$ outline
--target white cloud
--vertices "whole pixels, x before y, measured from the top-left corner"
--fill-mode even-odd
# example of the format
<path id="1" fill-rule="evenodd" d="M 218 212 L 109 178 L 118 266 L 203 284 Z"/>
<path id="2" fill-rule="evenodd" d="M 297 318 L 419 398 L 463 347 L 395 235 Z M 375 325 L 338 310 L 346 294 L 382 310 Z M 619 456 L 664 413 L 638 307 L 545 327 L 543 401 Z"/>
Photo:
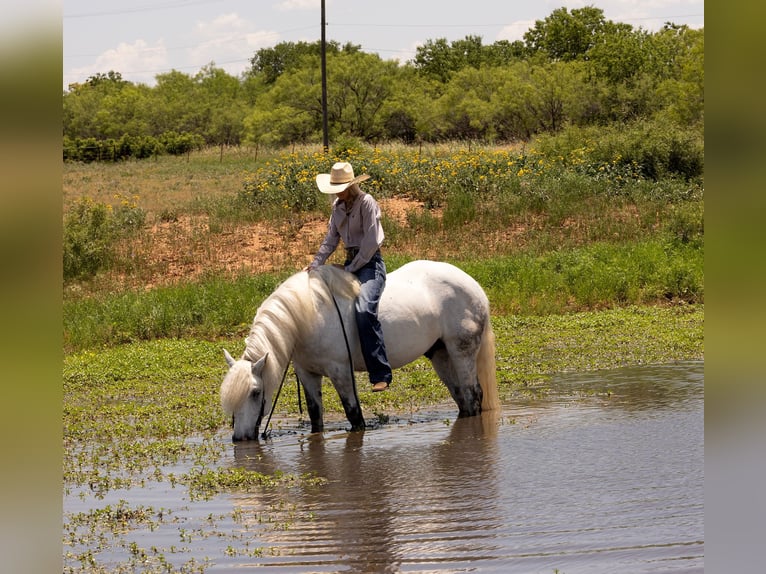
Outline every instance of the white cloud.
<path id="1" fill-rule="evenodd" d="M 276 5 L 276 9 L 280 11 L 294 11 L 313 10 L 320 7 L 320 0 L 281 0 Z"/>
<path id="2" fill-rule="evenodd" d="M 97 57 L 94 63 L 89 65 L 71 69 L 66 76 L 72 79 L 64 83 L 81 82 L 86 78 L 99 73 L 106 73 L 110 71 L 119 72 L 123 78 L 136 83 L 142 83 L 153 84 L 157 70 L 168 68 L 168 55 L 163 39 L 159 39 L 154 45 L 149 45 L 144 39 L 139 39 L 131 44 L 121 43 L 115 48 L 107 50 Z"/>
<path id="3" fill-rule="evenodd" d="M 496 41 L 503 40 L 511 41 L 512 42 L 518 40 L 523 40 L 523 35 L 531 28 L 535 26 L 535 20 L 519 20 L 503 27 L 499 33 L 497 34 Z"/>
<path id="4" fill-rule="evenodd" d="M 215 62 L 216 66 L 226 70 L 229 74 L 238 75 L 249 66 L 249 61 L 258 49 L 272 45 L 278 42 L 280 36 L 278 32 L 266 30 L 254 30 L 254 24 L 234 13 L 220 15 L 211 21 L 198 21 L 196 27 L 197 43 L 189 52 L 190 61 L 196 66 L 200 66 Z"/>

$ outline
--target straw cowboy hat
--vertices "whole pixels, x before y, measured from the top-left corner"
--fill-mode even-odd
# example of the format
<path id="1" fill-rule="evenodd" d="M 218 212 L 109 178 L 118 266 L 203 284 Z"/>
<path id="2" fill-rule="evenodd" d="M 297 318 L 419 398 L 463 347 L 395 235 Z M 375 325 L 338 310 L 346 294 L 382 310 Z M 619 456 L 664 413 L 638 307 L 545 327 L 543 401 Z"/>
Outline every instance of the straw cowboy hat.
<path id="1" fill-rule="evenodd" d="M 316 176 L 316 182 L 320 192 L 327 194 L 335 194 L 340 193 L 352 185 L 366 180 L 371 177 L 367 174 L 363 174 L 355 177 L 353 168 L 349 162 L 338 162 L 333 165 L 330 174 L 320 174 Z"/>

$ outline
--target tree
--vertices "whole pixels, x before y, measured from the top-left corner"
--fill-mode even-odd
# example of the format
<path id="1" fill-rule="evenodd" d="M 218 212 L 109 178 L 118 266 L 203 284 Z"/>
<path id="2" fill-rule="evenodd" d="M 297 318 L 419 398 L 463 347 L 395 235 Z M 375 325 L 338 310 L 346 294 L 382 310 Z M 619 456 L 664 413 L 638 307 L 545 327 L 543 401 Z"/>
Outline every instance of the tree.
<path id="1" fill-rule="evenodd" d="M 437 103 L 437 107 L 440 111 L 440 124 L 442 128 L 442 137 L 449 139 L 462 139 L 471 140 L 489 138 L 494 138 L 492 96 L 499 87 L 499 79 L 492 69 L 485 68 L 480 70 L 470 67 L 457 72 L 447 86 L 444 94 Z"/>
<path id="2" fill-rule="evenodd" d="M 198 85 L 189 75 L 175 70 L 155 76 L 157 84 L 152 91 L 152 103 L 154 110 L 151 135 L 159 135 L 163 133 L 172 131 L 180 133 L 188 132 L 202 134 L 205 122 L 205 112 L 197 92 Z"/>
<path id="3" fill-rule="evenodd" d="M 447 82 L 452 74 L 458 69 L 454 57 L 453 51 L 445 38 L 440 38 L 436 40 L 427 40 L 425 44 L 417 47 L 414 62 L 415 67 L 426 76 L 434 78 L 443 83 Z"/>
<path id="4" fill-rule="evenodd" d="M 229 145 L 236 145 L 240 143 L 243 131 L 243 122 L 245 115 L 245 107 L 240 97 L 241 85 L 239 80 L 212 63 L 201 69 L 194 79 L 198 87 L 196 91 L 205 109 L 208 121 L 203 134 L 207 143 L 220 146 Z"/>
<path id="5" fill-rule="evenodd" d="M 138 134 L 147 129 L 148 121 L 146 115 L 145 103 L 150 91 L 148 87 L 141 85 L 137 86 L 123 79 L 118 72 L 111 71 L 105 74 L 99 73 L 91 76 L 83 84 L 73 84 L 63 97 L 63 134 L 70 138 L 95 138 L 99 139 L 118 138 L 126 133 Z"/>
<path id="6" fill-rule="evenodd" d="M 648 48 L 650 40 L 650 34 L 642 29 L 635 30 L 628 24 L 608 22 L 597 37 L 596 41 L 588 53 L 588 60 L 594 74 L 598 77 L 603 78 L 613 84 L 628 82 L 641 75 L 648 72 Z"/>
<path id="7" fill-rule="evenodd" d="M 580 59 L 594 46 L 606 23 L 602 10 L 591 6 L 578 9 L 573 9 L 570 13 L 565 6 L 555 10 L 543 20 L 537 20 L 534 26 L 524 34 L 524 39 L 527 49 L 531 52 L 544 52 L 549 59 L 568 61 Z"/>
<path id="8" fill-rule="evenodd" d="M 703 119 L 704 115 L 704 30 L 692 30 L 685 26 L 675 26 L 667 24 L 663 29 L 655 34 L 652 39 L 655 44 L 655 54 L 661 54 L 660 74 L 661 79 L 654 94 L 660 108 L 667 110 L 667 114 L 675 121 L 685 125 L 692 124 Z"/>
<path id="9" fill-rule="evenodd" d="M 493 67 L 509 65 L 515 61 L 523 59 L 526 55 L 526 48 L 523 42 L 519 40 L 511 42 L 504 40 L 500 40 L 484 48 L 484 63 L 489 66 Z"/>
<path id="10" fill-rule="evenodd" d="M 257 106 L 244 119 L 244 133 L 246 141 L 256 144 L 273 145 L 285 145 L 301 142 L 310 141 L 321 128 L 321 96 L 320 89 L 321 81 L 317 57 L 316 65 L 283 73 L 275 82 L 271 89 L 264 93 Z"/>
<path id="11" fill-rule="evenodd" d="M 295 70 L 303 66 L 306 57 L 320 57 L 321 41 L 310 43 L 302 41 L 299 42 L 282 42 L 271 48 L 263 48 L 257 51 L 250 61 L 251 65 L 250 74 L 254 76 L 262 76 L 266 84 L 273 84 L 283 73 Z M 325 47 L 327 55 L 340 53 L 342 51 L 348 53 L 356 53 L 361 51 L 361 46 L 348 43 L 341 47 L 337 41 L 327 41 Z"/>
<path id="12" fill-rule="evenodd" d="M 382 60 L 377 54 L 353 53 L 341 53 L 328 58 L 327 68 L 328 72 L 328 111 L 332 110 L 331 120 L 337 132 L 369 140 L 380 138 L 383 132 L 381 109 L 391 94 L 392 81 L 398 70 L 396 62 Z"/>

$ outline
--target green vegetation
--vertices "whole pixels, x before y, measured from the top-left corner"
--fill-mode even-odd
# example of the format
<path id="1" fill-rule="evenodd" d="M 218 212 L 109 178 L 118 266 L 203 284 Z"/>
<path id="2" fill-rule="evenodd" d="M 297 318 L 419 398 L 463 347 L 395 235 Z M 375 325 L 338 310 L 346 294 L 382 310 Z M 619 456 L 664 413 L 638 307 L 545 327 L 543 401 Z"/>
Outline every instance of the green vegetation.
<path id="1" fill-rule="evenodd" d="M 345 137 L 367 142 L 398 141 L 414 145 L 424 142 L 468 141 L 492 144 L 526 141 L 542 133 L 556 133 L 566 126 L 601 126 L 644 119 L 695 129 L 704 118 L 704 31 L 668 23 L 655 33 L 605 19 L 602 9 L 589 6 L 577 9 L 558 8 L 527 31 L 523 41 L 484 44 L 478 35 L 450 42 L 443 38 L 429 40 L 417 48 L 415 59 L 400 64 L 361 51 L 361 47 L 328 42 L 328 129 L 335 145 Z M 255 52 L 250 69 L 237 79 L 211 63 L 192 77 L 176 70 L 156 76 L 156 87 L 124 81 L 118 70 L 95 74 L 82 83 L 70 85 L 63 95 L 63 159 L 87 162 L 153 157 L 164 153 L 182 155 L 204 146 L 230 147 L 245 144 L 257 150 L 322 142 L 322 117 L 320 105 L 319 42 L 285 42 Z"/>
<path id="2" fill-rule="evenodd" d="M 424 205 L 396 221 L 384 213 L 389 271 L 416 257 L 449 260 L 471 273 L 487 290 L 495 313 L 546 314 L 681 300 L 690 303 L 704 302 L 704 204 L 701 166 L 703 150 L 701 141 L 680 131 L 640 122 L 622 130 L 567 128 L 557 135 L 540 138 L 526 151 L 481 147 L 470 150 L 435 146 L 418 150 L 401 146 L 384 150 L 362 145 L 346 148 L 344 157 L 312 152 L 274 154 L 249 173 L 234 168 L 232 178 L 240 178 L 240 189 L 202 203 L 195 195 L 184 203 L 168 198 L 164 207 L 155 207 L 154 220 L 171 219 L 184 212 L 208 212 L 208 224 L 194 239 L 206 253 L 213 250 L 223 231 L 244 221 L 261 221 L 281 230 L 287 242 L 308 221 L 325 219 L 328 207 L 315 190 L 314 176 L 336 159 L 350 159 L 359 171 L 373 175 L 367 186 L 379 198 L 406 198 Z M 109 269 L 141 278 L 154 245 L 138 236 L 146 214 L 134 203 L 123 200 L 115 207 L 85 198 L 74 201 L 65 216 L 64 268 L 65 272 L 64 343 L 68 351 L 147 339 L 190 336 L 211 339 L 247 331 L 256 307 L 286 276 L 299 268 L 293 260 L 269 273 L 224 273 L 212 268 L 200 280 L 156 286 L 152 289 L 100 289 L 90 279 Z M 194 160 L 189 170 L 201 181 L 214 177 L 226 165 Z M 135 164 L 133 171 L 156 169 L 154 164 Z"/>

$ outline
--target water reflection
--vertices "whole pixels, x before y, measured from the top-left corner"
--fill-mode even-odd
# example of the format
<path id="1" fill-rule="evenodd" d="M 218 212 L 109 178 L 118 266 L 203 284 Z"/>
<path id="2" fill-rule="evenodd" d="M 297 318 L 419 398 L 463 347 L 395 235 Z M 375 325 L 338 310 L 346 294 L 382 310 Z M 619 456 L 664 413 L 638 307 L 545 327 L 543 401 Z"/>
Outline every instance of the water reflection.
<path id="1" fill-rule="evenodd" d="M 289 556 L 267 558 L 264 562 L 279 563 L 281 567 L 322 566 L 358 572 L 398 572 L 404 560 L 423 564 L 473 560 L 486 555 L 495 544 L 485 534 L 503 522 L 497 514 L 497 435 L 499 412 L 439 424 L 425 432 L 419 432 L 415 442 L 406 436 L 410 428 L 362 433 L 341 433 L 329 436 L 310 435 L 300 442 L 296 451 L 287 453 L 282 445 L 236 444 L 235 464 L 261 473 L 288 467 L 299 473 L 312 472 L 328 479 L 328 484 L 318 488 L 307 488 L 292 494 L 292 500 L 304 515 L 309 512 L 315 519 L 293 525 L 289 533 L 265 534 L 264 544 L 280 546 Z M 262 505 L 264 501 L 238 497 L 236 503 L 242 505 Z"/>
<path id="2" fill-rule="evenodd" d="M 275 509 L 269 493 L 234 496 L 234 504 L 256 517 L 271 512 L 274 524 L 286 523 L 286 527 L 255 527 L 259 544 L 270 550 L 248 564 L 288 572 L 346 571 L 358 572 L 440 571 L 527 572 L 533 571 L 600 572 L 702 571 L 703 560 L 703 432 L 702 427 L 703 363 L 661 366 L 558 376 L 545 398 L 506 405 L 504 411 L 459 420 L 440 412 L 415 424 L 394 424 L 363 433 L 329 432 L 322 435 L 281 435 L 271 442 L 234 445 L 234 465 L 266 473 L 277 471 L 317 474 L 329 480 L 325 486 L 292 488 L 277 498 L 290 500 L 287 508 Z"/>
<path id="3" fill-rule="evenodd" d="M 551 406 L 578 401 L 578 406 L 597 406 L 601 408 L 619 408 L 629 413 L 639 411 L 696 408 L 695 400 L 700 398 L 704 382 L 704 364 L 700 362 L 683 362 L 685 363 L 651 366 L 635 366 L 612 370 L 581 373 L 571 373 L 558 375 L 552 382 L 550 392 L 543 400 L 525 401 L 525 405 L 534 404 L 539 407 Z"/>
<path id="4" fill-rule="evenodd" d="M 104 571 L 164 570 L 170 563 L 175 571 L 197 571 L 194 564 L 204 564 L 208 573 L 242 569 L 277 570 L 283 573 L 328 572 L 541 572 L 592 573 L 701 572 L 704 566 L 703 363 L 670 365 L 562 375 L 550 381 L 549 392 L 535 399 L 508 401 L 502 412 L 456 420 L 454 405 L 359 433 L 346 433 L 340 418 L 322 435 L 310 435 L 299 422 L 286 420 L 270 442 L 230 444 L 228 431 L 221 431 L 221 446 L 229 455 L 219 463 L 269 473 L 311 473 L 328 479 L 324 486 L 290 485 L 224 494 L 209 500 L 191 500 L 185 487 L 151 479 L 138 488 L 111 490 L 103 501 L 87 495 L 87 485 L 64 496 L 65 513 L 89 512 L 126 501 L 131 509 L 143 507 L 163 508 L 162 520 L 152 513 L 151 524 L 134 522 L 120 535 L 93 533 L 88 522 L 81 524 L 68 550 L 87 557 L 92 550 Z M 181 475 L 199 467 L 191 460 L 161 469 L 164 476 Z M 77 557 L 65 557 L 65 569 L 77 571 Z"/>

